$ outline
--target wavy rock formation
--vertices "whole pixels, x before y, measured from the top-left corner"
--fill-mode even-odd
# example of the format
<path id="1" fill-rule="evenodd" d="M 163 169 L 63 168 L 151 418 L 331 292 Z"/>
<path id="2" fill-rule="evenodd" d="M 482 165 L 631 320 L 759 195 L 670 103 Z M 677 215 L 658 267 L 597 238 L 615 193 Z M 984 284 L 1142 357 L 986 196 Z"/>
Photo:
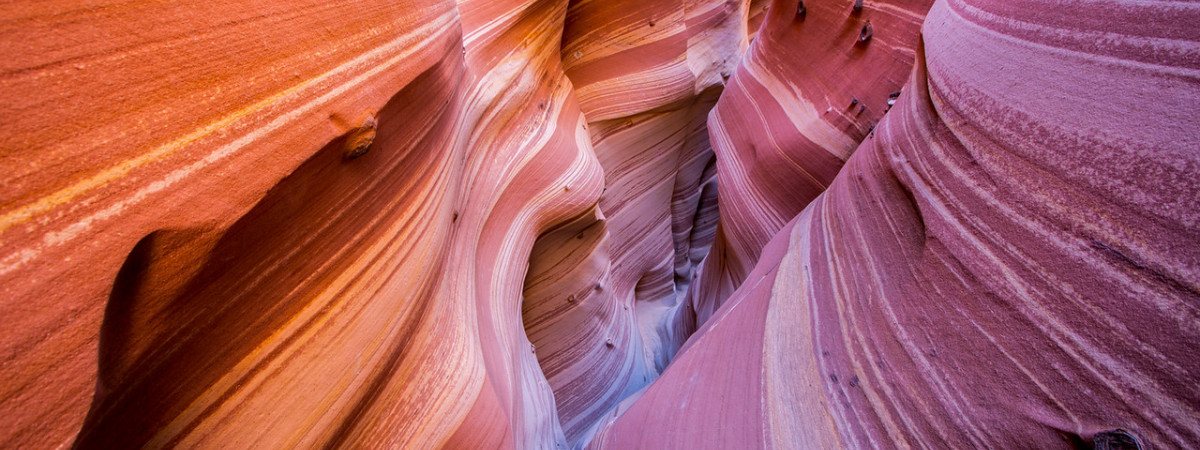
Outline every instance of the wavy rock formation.
<path id="1" fill-rule="evenodd" d="M 429 2 L 421 5 L 372 2 L 344 8 L 318 2 L 247 6 L 233 1 L 186 6 L 115 3 L 17 2 L 4 9 L 3 131 L 0 302 L 9 319 L 0 346 L 3 352 L 0 436 L 9 447 L 49 447 L 76 441 L 83 446 L 125 443 L 184 444 L 206 437 L 232 443 L 282 443 L 301 436 L 290 432 L 327 424 L 371 395 L 366 388 L 400 349 L 419 302 L 370 301 L 383 293 L 427 298 L 439 268 L 423 258 L 443 253 L 449 226 L 431 219 L 448 216 L 458 173 L 453 140 L 463 74 L 454 4 Z M 372 152 L 343 164 L 343 148 L 353 135 L 365 135 L 372 116 L 378 124 Z M 427 234 L 428 240 L 399 239 L 407 228 Z M 282 424 L 274 427 L 252 418 L 266 416 Z M 382 321 L 368 328 L 354 322 Z"/>
<path id="2" fill-rule="evenodd" d="M 723 206 L 712 254 L 699 273 L 697 289 L 689 290 L 689 305 L 697 319 L 684 334 L 706 321 L 747 277 L 764 246 L 776 232 L 828 186 L 855 148 L 886 112 L 891 93 L 899 90 L 911 69 L 919 28 L 932 0 L 910 0 L 856 9 L 852 0 L 817 2 L 780 2 L 765 11 L 754 45 L 750 48 L 712 114 L 710 124 L 712 143 L 718 157 L 719 188 Z"/>
<path id="3" fill-rule="evenodd" d="M 54 1 L 2 5 L 0 97 L 0 306 L 8 319 L 0 338 L 0 441 L 4 447 L 457 448 L 607 448 L 1062 447 L 1132 443 L 1154 448 L 1186 448 L 1200 441 L 1200 327 L 1200 117 L 1192 111 L 1200 93 L 1200 9 L 1187 2 L 933 0 L 504 0 L 158 4 Z"/>
<path id="4" fill-rule="evenodd" d="M 1195 358 L 1200 281 L 1200 196 L 1197 118 L 1183 105 L 1200 93 L 1195 36 L 1183 24 L 1197 21 L 1197 8 L 1131 5 L 1114 8 L 1063 8 L 1047 2 L 938 1 L 926 18 L 914 71 L 894 109 L 855 152 L 827 189 L 764 247 L 753 271 L 660 378 L 590 443 L 596 448 L 828 448 L 845 447 L 1026 448 L 1071 447 L 1137 440 L 1148 448 L 1187 448 L 1199 441 L 1200 369 Z M 729 210 L 722 190 L 722 221 Z M 725 118 L 720 104 L 713 122 Z"/>
<path id="5" fill-rule="evenodd" d="M 561 53 L 566 74 L 572 81 L 586 117 L 595 155 L 604 171 L 604 189 L 593 216 L 541 238 L 531 263 L 524 300 L 526 331 L 539 350 L 539 359 L 554 392 L 567 440 L 575 443 L 587 435 L 589 428 L 620 401 L 656 378 L 684 337 L 673 338 L 671 322 L 693 266 L 709 247 L 716 220 L 713 153 L 708 145 L 706 119 L 726 77 L 746 45 L 743 6 L 725 1 L 658 2 L 624 1 L 572 3 L 567 14 Z M 602 319 L 592 328 L 580 328 L 597 320 Z M 579 261 L 568 266 L 562 260 Z"/>

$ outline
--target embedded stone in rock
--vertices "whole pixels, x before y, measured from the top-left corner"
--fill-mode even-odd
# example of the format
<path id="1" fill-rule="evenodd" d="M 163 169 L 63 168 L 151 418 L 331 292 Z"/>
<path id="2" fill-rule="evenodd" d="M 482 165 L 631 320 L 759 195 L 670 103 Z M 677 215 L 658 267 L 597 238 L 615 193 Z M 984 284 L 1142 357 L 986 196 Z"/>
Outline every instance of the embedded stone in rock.
<path id="1" fill-rule="evenodd" d="M 376 120 L 373 114 L 366 117 L 361 126 L 355 129 L 348 134 L 345 141 L 343 153 L 344 158 L 348 160 L 355 159 L 364 155 L 368 152 L 376 137 Z"/>
<path id="2" fill-rule="evenodd" d="M 1093 438 L 1093 445 L 1096 450 L 1142 450 L 1143 447 L 1137 437 L 1125 430 L 1121 429 L 1113 429 L 1104 431 L 1096 434 Z"/>
<path id="3" fill-rule="evenodd" d="M 863 26 L 860 31 L 858 41 L 861 43 L 866 43 L 872 38 L 873 34 L 873 26 L 869 20 Z"/>

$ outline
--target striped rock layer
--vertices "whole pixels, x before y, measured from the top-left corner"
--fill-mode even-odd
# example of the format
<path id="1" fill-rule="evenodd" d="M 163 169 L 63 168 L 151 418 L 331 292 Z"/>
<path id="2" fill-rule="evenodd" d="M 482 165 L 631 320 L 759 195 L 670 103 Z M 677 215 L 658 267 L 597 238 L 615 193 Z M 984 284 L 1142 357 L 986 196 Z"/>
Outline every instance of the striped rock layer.
<path id="1" fill-rule="evenodd" d="M 695 323 L 680 322 L 685 335 L 708 319 L 746 278 L 760 256 L 763 245 L 829 185 L 856 147 L 888 110 L 889 95 L 900 90 L 912 68 L 922 20 L 933 0 L 907 0 L 855 9 L 853 0 L 838 1 L 778 2 L 762 12 L 761 25 L 750 48 L 712 112 L 709 125 L 712 145 L 716 152 L 722 210 L 713 251 L 698 273 L 697 288 L 689 290 L 687 306 L 695 316 Z M 862 40 L 864 29 L 870 29 L 871 38 Z"/>
<path id="2" fill-rule="evenodd" d="M 0 213 L 0 441 L 4 447 L 453 448 L 655 448 L 1068 447 L 1129 435 L 1152 448 L 1189 447 L 1200 441 L 1200 316 L 1200 118 L 1193 110 L 1200 93 L 1200 8 L 1187 2 L 1001 0 L 604 0 L 451 0 L 144 3 L 11 1 L 0 16 Z"/>
<path id="3" fill-rule="evenodd" d="M 1200 119 L 1186 107 L 1200 95 L 1200 37 L 1192 27 L 1200 8 L 1184 3 L 1059 5 L 1048 1 L 951 0 L 934 3 L 924 22 L 913 71 L 894 107 L 855 151 L 827 188 L 762 247 L 753 269 L 647 391 L 626 405 L 590 442 L 591 448 L 1080 448 L 1109 448 L 1117 438 L 1149 448 L 1190 448 L 1200 441 L 1200 361 L 1193 356 L 1200 346 L 1200 177 Z M 754 158 L 763 147 L 720 144 L 720 121 L 748 120 L 760 127 L 786 127 L 791 115 L 747 113 L 771 101 L 752 91 L 738 103 L 727 89 L 709 123 L 718 158 Z M 721 222 L 755 223 L 748 216 L 731 217 L 726 178 L 738 179 L 721 168 Z M 741 207 L 767 209 L 774 197 L 749 197 Z M 759 49 L 752 47 L 742 69 L 750 66 Z M 769 17 L 755 46 L 772 30 Z"/>

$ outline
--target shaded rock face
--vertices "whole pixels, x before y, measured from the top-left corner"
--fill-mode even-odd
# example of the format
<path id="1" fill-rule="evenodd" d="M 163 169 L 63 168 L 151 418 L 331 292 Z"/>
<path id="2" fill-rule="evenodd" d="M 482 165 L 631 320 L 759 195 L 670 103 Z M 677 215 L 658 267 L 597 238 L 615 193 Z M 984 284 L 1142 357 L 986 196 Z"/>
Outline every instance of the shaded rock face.
<path id="1" fill-rule="evenodd" d="M 154 5 L 19 2 L 6 6 L 0 88 L 0 301 L 7 321 L 0 338 L 0 441 L 5 447 L 790 448 L 934 447 L 963 448 L 1188 448 L 1200 441 L 1200 180 L 1200 33 L 1200 10 L 1185 1 L 1148 3 L 961 0 L 775 0 L 575 1 L 407 0 L 398 2 Z"/>

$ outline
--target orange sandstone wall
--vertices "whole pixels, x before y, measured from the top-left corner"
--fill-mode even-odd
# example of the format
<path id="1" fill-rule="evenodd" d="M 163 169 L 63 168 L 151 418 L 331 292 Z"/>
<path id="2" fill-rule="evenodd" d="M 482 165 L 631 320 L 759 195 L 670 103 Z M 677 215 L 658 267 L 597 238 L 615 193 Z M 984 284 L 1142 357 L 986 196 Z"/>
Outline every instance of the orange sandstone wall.
<path id="1" fill-rule="evenodd" d="M 366 388 L 389 371 L 387 362 L 400 353 L 420 305 L 429 303 L 446 247 L 462 145 L 456 135 L 465 75 L 456 9 L 452 3 L 408 1 L 337 6 L 321 2 L 258 4 L 211 2 L 189 5 L 106 2 L 16 2 L 5 5 L 0 115 L 3 119 L 0 202 L 0 303 L 7 318 L 1 347 L 0 439 L 8 446 L 58 446 L 79 438 L 81 444 L 239 442 L 249 445 L 315 442 L 338 435 L 337 426 L 371 395 Z M 351 162 L 341 157 L 350 136 L 375 133 L 372 152 Z M 249 417 L 270 417 L 278 424 L 255 423 Z M 414 232 L 428 237 L 421 240 L 401 238 Z"/>

